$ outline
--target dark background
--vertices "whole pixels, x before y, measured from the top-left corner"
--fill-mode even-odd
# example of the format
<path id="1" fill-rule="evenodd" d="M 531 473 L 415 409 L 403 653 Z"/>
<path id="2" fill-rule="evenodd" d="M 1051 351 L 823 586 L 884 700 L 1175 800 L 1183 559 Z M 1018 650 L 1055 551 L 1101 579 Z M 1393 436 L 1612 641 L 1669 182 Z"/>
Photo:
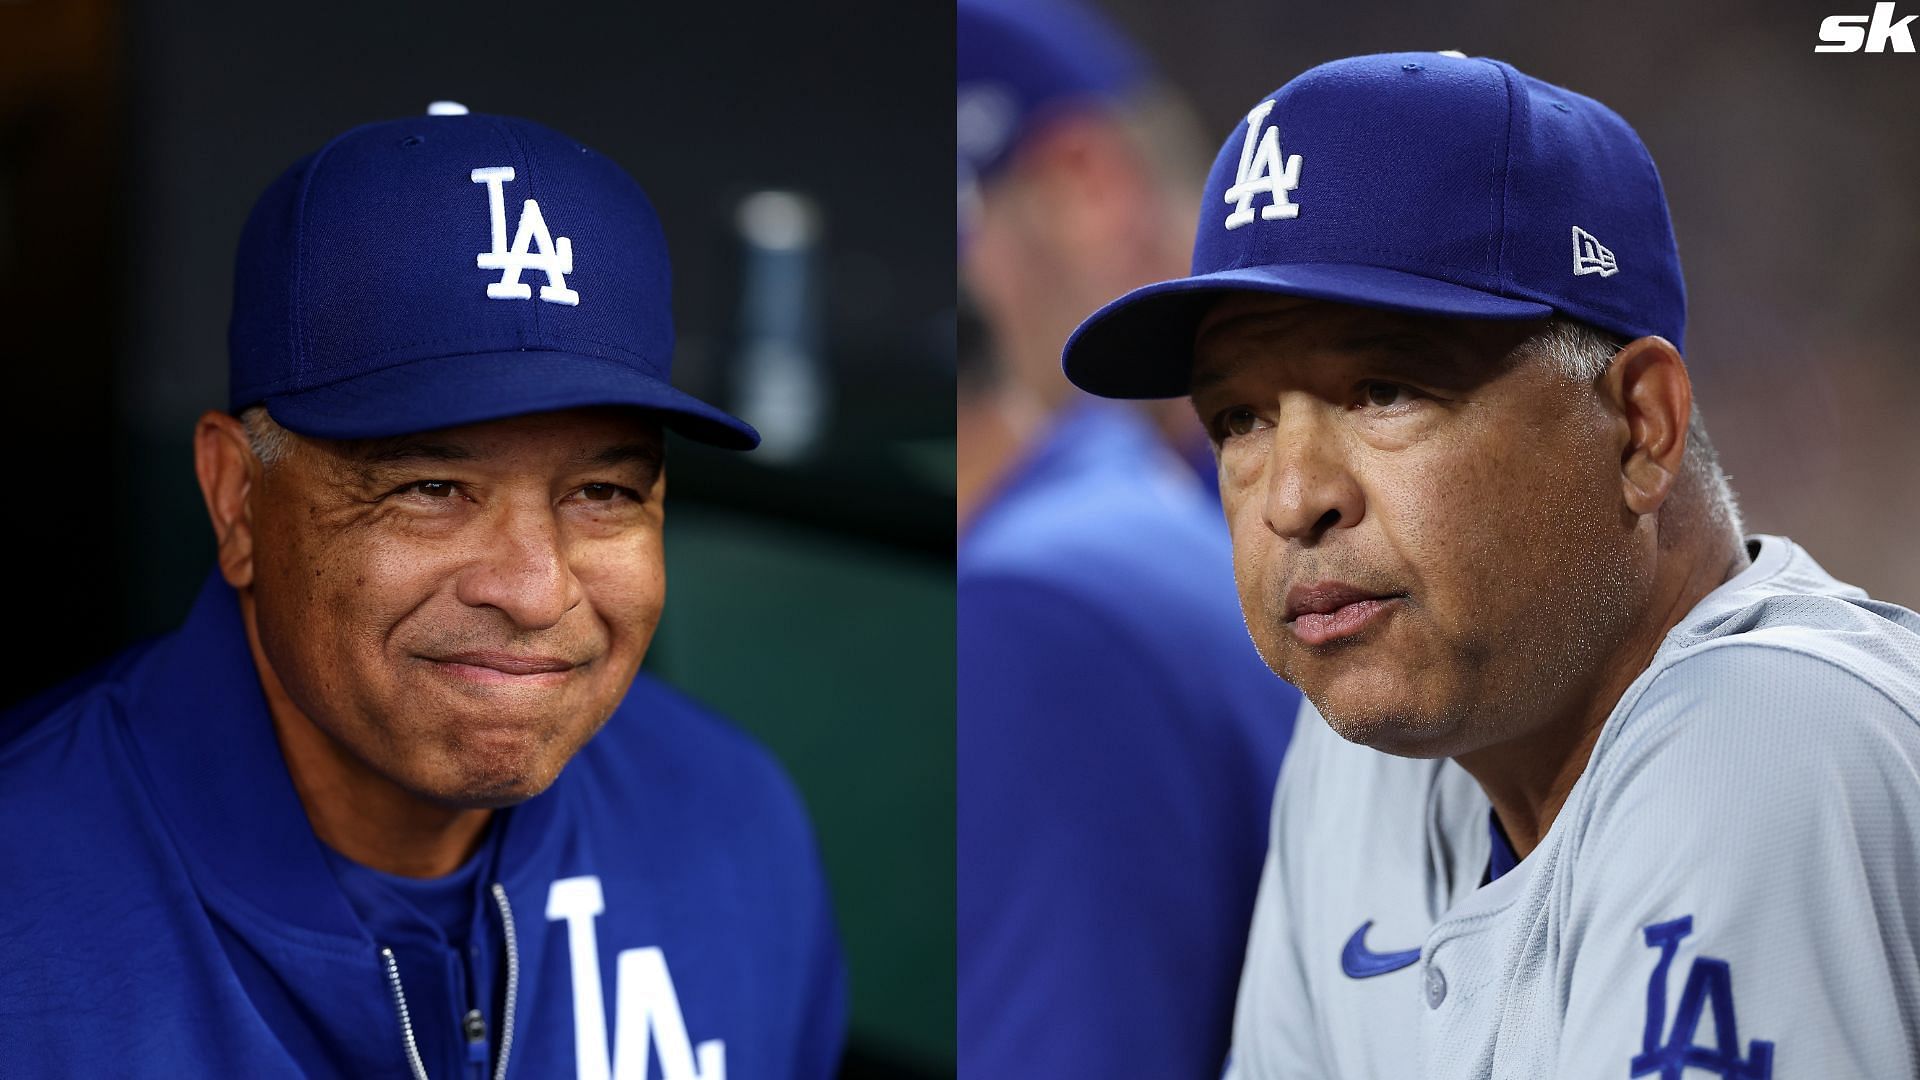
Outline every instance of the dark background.
<path id="1" fill-rule="evenodd" d="M 1920 361 L 1914 317 L 1920 292 L 1920 54 L 1814 54 L 1825 15 L 1872 12 L 1871 0 L 1738 4 L 1623 0 L 1607 3 L 1301 3 L 1231 0 L 1179 6 L 1154 0 L 1094 0 L 1154 58 L 1169 83 L 1189 99 L 1210 153 L 1262 98 L 1307 67 L 1344 56 L 1385 51 L 1452 49 L 1502 59 L 1533 75 L 1596 98 L 1622 114 L 1647 142 L 1666 187 L 1689 291 L 1687 355 L 1695 392 L 1752 532 L 1785 534 L 1801 544 L 1835 576 L 1911 608 L 1920 602 Z M 1920 1 L 1902 0 L 1897 17 L 1920 13 Z"/>
<path id="2" fill-rule="evenodd" d="M 0 0 L 0 358 L 9 377 L 0 401 L 0 459 L 8 463 L 4 554 L 10 670 L 2 706 L 177 623 L 211 563 L 212 543 L 191 470 L 190 429 L 201 410 L 223 406 L 233 245 L 253 198 L 287 165 L 348 126 L 417 113 L 436 98 L 543 121 L 595 147 L 636 175 L 662 215 L 674 258 L 680 385 L 737 402 L 745 261 L 733 221 L 740 199 L 759 189 L 796 191 L 817 205 L 824 231 L 807 280 L 823 356 L 828 425 L 813 452 L 784 463 L 677 443 L 670 452 L 669 608 L 648 665 L 753 731 L 785 760 L 810 804 L 831 877 L 854 981 L 849 1077 L 953 1075 L 952 275 L 950 201 L 952 10 L 936 4 L 784 4 L 763 0 L 711 5 L 382 4 L 370 0 L 290 5 L 172 0 Z"/>

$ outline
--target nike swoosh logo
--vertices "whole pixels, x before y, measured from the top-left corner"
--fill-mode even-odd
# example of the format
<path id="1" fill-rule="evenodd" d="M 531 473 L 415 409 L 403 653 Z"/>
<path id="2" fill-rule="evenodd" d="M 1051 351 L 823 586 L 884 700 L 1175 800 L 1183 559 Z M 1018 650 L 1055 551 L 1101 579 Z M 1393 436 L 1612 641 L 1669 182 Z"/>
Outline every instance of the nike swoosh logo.
<path id="1" fill-rule="evenodd" d="M 1364 943 L 1365 935 L 1373 924 L 1373 920 L 1366 920 L 1347 941 L 1341 955 L 1342 970 L 1349 977 L 1359 979 L 1386 974 L 1412 965 L 1420 959 L 1422 949 L 1416 948 L 1400 952 L 1376 953 L 1369 950 Z"/>

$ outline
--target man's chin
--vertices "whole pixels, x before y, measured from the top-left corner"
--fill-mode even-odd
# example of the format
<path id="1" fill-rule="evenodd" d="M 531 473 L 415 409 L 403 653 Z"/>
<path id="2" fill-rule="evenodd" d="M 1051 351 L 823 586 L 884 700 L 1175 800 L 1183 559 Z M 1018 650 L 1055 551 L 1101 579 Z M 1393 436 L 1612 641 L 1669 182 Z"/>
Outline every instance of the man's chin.
<path id="1" fill-rule="evenodd" d="M 542 793 L 545 788 L 515 787 L 486 790 L 471 790 L 454 793 L 451 797 L 436 800 L 459 809 L 468 810 L 499 810 L 515 806 Z"/>
<path id="2" fill-rule="evenodd" d="M 474 809 L 494 809 L 510 806 L 539 795 L 552 785 L 579 748 L 566 734 L 541 727 L 500 726 L 481 731 L 467 730 L 454 744 L 446 747 L 425 775 L 417 775 L 418 783 L 410 785 L 418 794 L 445 805 Z"/>
<path id="3" fill-rule="evenodd" d="M 423 788 L 415 788 L 415 793 L 434 802 L 458 809 L 503 809 L 536 797 L 549 788 L 558 777 L 560 768 L 507 771 L 492 768 L 483 770 L 464 770 L 456 775 L 437 780 Z"/>
<path id="4" fill-rule="evenodd" d="M 1369 696 L 1309 693 L 1308 697 L 1333 731 L 1347 741 L 1396 756 L 1425 759 L 1452 756 L 1462 718 L 1449 715 L 1446 710 L 1430 710 L 1414 706 L 1403 698 L 1389 701 L 1371 700 Z"/>

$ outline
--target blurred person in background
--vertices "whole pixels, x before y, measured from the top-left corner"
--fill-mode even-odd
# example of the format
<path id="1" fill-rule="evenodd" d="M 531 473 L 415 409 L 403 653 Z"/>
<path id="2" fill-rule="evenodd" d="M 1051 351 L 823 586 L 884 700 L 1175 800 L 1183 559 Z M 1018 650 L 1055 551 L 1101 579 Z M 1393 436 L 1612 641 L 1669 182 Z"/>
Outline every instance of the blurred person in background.
<path id="1" fill-rule="evenodd" d="M 1086 398 L 1060 374 L 1059 349 L 1078 320 L 1114 293 L 1183 269 L 1190 216 L 1176 171 L 1200 162 L 1177 153 L 1189 141 L 1150 91 L 1147 70 L 1133 49 L 1088 10 L 1069 5 L 963 0 L 958 9 L 958 113 L 962 307 L 958 421 L 958 1036 L 963 1076 L 1210 1076 L 1226 1054 L 1238 966 L 1257 882 L 1271 791 L 1299 698 L 1260 664 L 1231 596 L 1230 550 L 1218 507 L 1147 411 Z"/>

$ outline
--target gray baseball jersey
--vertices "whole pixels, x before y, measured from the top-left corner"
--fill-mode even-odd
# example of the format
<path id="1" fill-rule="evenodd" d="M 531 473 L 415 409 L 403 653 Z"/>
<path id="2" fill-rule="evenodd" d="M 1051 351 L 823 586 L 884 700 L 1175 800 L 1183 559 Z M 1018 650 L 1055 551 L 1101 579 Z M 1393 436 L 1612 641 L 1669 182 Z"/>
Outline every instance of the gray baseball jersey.
<path id="1" fill-rule="evenodd" d="M 1540 845 L 1515 867 L 1485 885 L 1493 843 L 1488 801 L 1456 763 L 1394 757 L 1343 741 L 1305 704 L 1275 797 L 1272 834 L 1239 993 L 1229 1080 L 1700 1078 L 1920 1078 L 1920 616 L 1834 580 L 1788 539 L 1756 537 L 1754 563 L 1705 599 L 1676 626 L 1609 716 L 1586 768 Z"/>

